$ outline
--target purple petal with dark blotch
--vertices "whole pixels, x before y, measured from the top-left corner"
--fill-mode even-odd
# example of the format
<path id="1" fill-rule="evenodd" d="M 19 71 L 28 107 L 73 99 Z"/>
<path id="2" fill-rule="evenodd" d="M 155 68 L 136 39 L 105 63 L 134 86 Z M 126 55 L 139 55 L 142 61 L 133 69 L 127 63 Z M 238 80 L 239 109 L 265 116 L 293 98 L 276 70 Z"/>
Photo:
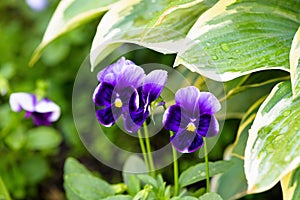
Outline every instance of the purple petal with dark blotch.
<path id="1" fill-rule="evenodd" d="M 143 89 L 144 96 L 146 97 L 148 104 L 149 104 L 158 98 L 162 91 L 167 81 L 167 71 L 163 70 L 155 70 L 151 72 L 145 77 L 145 78 Z"/>
<path id="2" fill-rule="evenodd" d="M 211 115 L 217 112 L 221 109 L 221 106 L 218 100 L 212 93 L 208 92 L 200 92 L 200 94 L 198 102 L 199 107 L 201 115 L 202 114 L 209 114 Z"/>
<path id="3" fill-rule="evenodd" d="M 206 137 L 212 137 L 218 134 L 219 130 L 219 124 L 216 118 L 214 117 L 216 116 L 212 116 L 210 122 L 209 128 L 207 132 Z"/>
<path id="4" fill-rule="evenodd" d="M 130 86 L 134 88 L 138 88 L 142 83 L 144 79 L 145 75 L 144 71 L 141 67 L 134 65 L 130 65 L 132 66 L 129 66 L 125 69 L 122 72 L 119 76 L 117 81 L 116 88 L 118 88 L 117 90 L 119 91 Z"/>
<path id="5" fill-rule="evenodd" d="M 31 115 L 33 119 L 34 124 L 37 126 L 43 126 L 41 125 L 47 126 L 51 125 L 51 123 L 50 118 L 52 114 L 51 112 L 45 113 L 43 113 L 33 112 Z"/>
<path id="6" fill-rule="evenodd" d="M 200 91 L 195 87 L 193 86 L 189 86 L 178 90 L 175 95 L 175 98 L 176 104 L 180 105 L 180 108 L 181 106 L 183 112 L 187 113 L 191 118 L 198 118 L 199 114 L 199 111 L 197 103 L 200 95 Z"/>
<path id="7" fill-rule="evenodd" d="M 102 125 L 107 127 L 111 127 L 119 117 L 120 116 L 119 112 L 113 112 L 111 107 L 108 107 L 100 110 L 96 110 L 96 116 L 100 124 L 102 124 Z"/>
<path id="8" fill-rule="evenodd" d="M 112 101 L 112 94 L 114 89 L 113 85 L 110 84 L 105 82 L 101 82 L 96 88 L 93 95 L 93 100 L 95 104 L 95 105 L 100 106 L 104 106 L 109 107 L 111 105 Z"/>
<path id="9" fill-rule="evenodd" d="M 202 136 L 196 136 L 198 135 L 194 132 L 191 132 L 184 129 L 181 129 L 171 137 L 171 143 L 175 148 L 178 151 L 184 153 L 191 153 L 190 148 L 192 144 L 192 150 L 196 151 L 198 147 L 199 149 L 201 145 L 201 143 L 197 141 L 203 138 L 200 137 Z M 199 147 L 195 146 L 197 145 L 200 145 Z"/>
<path id="10" fill-rule="evenodd" d="M 198 135 L 196 135 L 192 143 L 191 144 L 188 149 L 188 153 L 191 153 L 197 150 L 201 147 L 202 147 L 204 143 L 203 140 L 202 136 Z"/>
<path id="11" fill-rule="evenodd" d="M 45 98 L 38 102 L 37 103 L 35 108 L 35 112 L 40 113 L 52 113 L 48 116 L 48 120 L 51 122 L 53 122 L 55 121 L 59 118 L 60 114 L 60 107 L 56 104 L 50 100 L 46 98 Z"/>
<path id="12" fill-rule="evenodd" d="M 141 109 L 135 112 L 130 113 L 130 115 L 123 115 L 125 129 L 129 132 L 131 133 L 135 133 L 140 129 L 142 125 L 149 115 L 149 112 L 143 112 Z"/>
<path id="13" fill-rule="evenodd" d="M 163 121 L 164 127 L 168 130 L 170 130 L 174 132 L 177 132 L 180 126 L 181 122 L 181 110 L 180 106 L 176 105 L 172 105 L 165 111 L 163 117 Z"/>
<path id="14" fill-rule="evenodd" d="M 198 123 L 197 133 L 202 136 L 205 137 L 206 137 L 210 124 L 210 123 L 212 116 L 210 115 L 201 115 L 199 119 L 199 125 Z"/>

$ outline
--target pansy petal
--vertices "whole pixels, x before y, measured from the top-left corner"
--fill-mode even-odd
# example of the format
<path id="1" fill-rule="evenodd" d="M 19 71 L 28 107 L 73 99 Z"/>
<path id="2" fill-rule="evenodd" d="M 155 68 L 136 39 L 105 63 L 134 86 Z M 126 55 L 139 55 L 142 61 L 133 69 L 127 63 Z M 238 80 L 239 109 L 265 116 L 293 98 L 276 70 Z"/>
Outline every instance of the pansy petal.
<path id="1" fill-rule="evenodd" d="M 130 86 L 134 88 L 138 88 L 142 83 L 144 79 L 145 75 L 144 70 L 140 67 L 136 65 L 131 65 L 127 67 L 126 67 L 120 75 L 119 74 L 118 80 L 116 86 L 118 89 L 116 90 L 122 90 L 122 88 L 125 88 Z"/>
<path id="2" fill-rule="evenodd" d="M 208 132 L 212 116 L 210 115 L 201 115 L 200 117 L 198 126 L 197 131 L 198 134 L 204 137 L 206 137 Z"/>
<path id="3" fill-rule="evenodd" d="M 147 96 L 148 100 L 148 104 L 149 104 L 158 98 L 164 87 L 167 81 L 167 71 L 163 70 L 155 70 L 151 72 L 145 77 L 143 88 L 143 91 L 146 96 Z"/>
<path id="4" fill-rule="evenodd" d="M 59 118 L 60 114 L 60 107 L 56 104 L 50 100 L 46 98 L 43 99 L 37 103 L 36 108 L 35 106 L 35 111 L 39 113 L 47 113 L 49 114 L 47 120 L 51 122 L 53 122 L 57 120 Z"/>
<path id="5" fill-rule="evenodd" d="M 188 153 L 191 153 L 197 150 L 201 147 L 203 146 L 204 142 L 202 136 L 201 136 L 197 134 L 194 139 L 192 143 L 191 144 L 188 149 Z"/>
<path id="6" fill-rule="evenodd" d="M 33 112 L 31 115 L 33 119 L 34 124 L 37 126 L 43 126 L 41 125 L 47 126 L 51 125 L 51 123 L 50 119 L 52 114 L 51 112 L 43 113 Z"/>
<path id="7" fill-rule="evenodd" d="M 140 110 L 133 113 L 130 113 L 130 115 L 127 114 L 123 115 L 124 122 L 124 126 L 126 130 L 130 133 L 136 133 L 141 127 L 144 122 L 147 118 L 149 114 L 145 113 Z"/>
<path id="8" fill-rule="evenodd" d="M 170 130 L 174 132 L 177 132 L 180 126 L 181 122 L 181 110 L 180 106 L 176 105 L 172 105 L 165 111 L 163 117 L 163 121 L 164 127 L 168 130 Z"/>
<path id="9" fill-rule="evenodd" d="M 219 124 L 216 118 L 214 117 L 216 116 L 212 116 L 211 119 L 208 131 L 207 132 L 206 138 L 207 137 L 212 137 L 218 134 L 219 130 Z"/>
<path id="10" fill-rule="evenodd" d="M 221 106 L 218 100 L 212 93 L 208 92 L 200 92 L 200 97 L 199 95 L 198 103 L 201 115 L 202 114 L 211 114 L 211 115 L 217 112 L 221 109 Z"/>
<path id="11" fill-rule="evenodd" d="M 95 105 L 100 106 L 104 106 L 109 107 L 111 104 L 112 98 L 112 94 L 114 89 L 113 85 L 110 84 L 105 82 L 101 82 L 96 88 L 93 94 L 93 100 L 95 104 Z"/>
<path id="12" fill-rule="evenodd" d="M 111 127 L 113 125 L 118 118 L 117 119 L 114 115 L 111 107 L 109 107 L 99 110 L 96 111 L 96 116 L 100 124 L 104 125 L 102 126 Z"/>
<path id="13" fill-rule="evenodd" d="M 115 85 L 116 79 L 120 73 L 125 69 L 123 68 L 127 66 L 124 65 L 126 59 L 123 57 L 121 57 L 118 61 L 106 67 L 97 74 L 97 78 L 99 82 L 105 82 L 109 81 L 108 83 Z"/>
<path id="14" fill-rule="evenodd" d="M 182 88 L 177 91 L 175 95 L 175 100 L 177 105 L 178 103 L 183 110 L 183 111 L 187 113 L 193 117 L 197 116 L 199 111 L 197 103 L 200 95 L 200 91 L 196 87 L 192 86 L 187 86 L 189 87 Z M 198 113 L 195 113 L 196 112 Z"/>
<path id="15" fill-rule="evenodd" d="M 22 109 L 26 111 L 33 112 L 35 111 L 35 107 L 37 102 L 36 97 L 32 94 L 30 94 L 21 92 L 19 93 L 12 93 L 10 96 L 9 102 L 12 110 L 16 112 L 18 112 L 22 110 Z"/>
<path id="16" fill-rule="evenodd" d="M 195 139 L 196 137 L 197 139 L 197 135 L 195 132 L 191 132 L 184 129 L 179 129 L 181 130 L 176 133 L 171 138 L 171 142 L 173 146 L 174 146 L 177 151 L 184 153 L 189 153 L 190 151 L 189 149 L 190 147 L 193 143 Z M 195 148 L 194 145 L 193 148 Z"/>

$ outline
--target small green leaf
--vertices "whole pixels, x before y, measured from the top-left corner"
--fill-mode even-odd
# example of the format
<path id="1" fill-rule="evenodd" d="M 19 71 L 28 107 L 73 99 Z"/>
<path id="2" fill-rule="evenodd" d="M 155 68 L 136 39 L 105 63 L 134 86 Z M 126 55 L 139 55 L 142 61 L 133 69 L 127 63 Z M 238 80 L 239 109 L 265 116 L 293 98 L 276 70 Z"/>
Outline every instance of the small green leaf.
<path id="1" fill-rule="evenodd" d="M 184 196 L 182 197 L 174 197 L 170 199 L 172 200 L 198 200 L 198 198 L 191 196 Z"/>
<path id="2" fill-rule="evenodd" d="M 300 162 L 300 158 L 299 154 L 300 150 L 300 97 L 294 98 L 292 96 L 291 83 L 288 81 L 280 83 L 276 86 L 274 88 L 259 109 L 250 131 L 245 152 L 245 172 L 248 183 L 248 193 L 255 193 L 267 190 L 274 186 L 278 181 L 291 171 L 299 166 Z"/>
<path id="3" fill-rule="evenodd" d="M 5 141 L 8 146 L 13 150 L 17 150 L 21 149 L 24 145 L 26 141 L 26 137 L 24 133 L 24 131 L 22 127 L 18 127 L 16 130 L 5 137 Z"/>
<path id="4" fill-rule="evenodd" d="M 102 199 L 103 200 L 132 200 L 133 198 L 131 196 L 127 195 L 115 195 L 117 196 L 113 196 Z"/>
<path id="5" fill-rule="evenodd" d="M 33 65 L 39 58 L 42 52 L 48 44 L 60 36 L 87 22 L 92 19 L 100 15 L 105 11 L 109 9 L 117 0 L 104 0 L 106 1 L 91 0 L 87 1 L 83 0 L 65 0 L 60 2 L 49 23 L 46 31 L 42 40 L 42 41 L 35 51 L 31 59 L 30 65 Z"/>
<path id="6" fill-rule="evenodd" d="M 86 167 L 80 163 L 75 159 L 71 157 L 68 157 L 65 162 L 64 169 L 64 175 L 77 174 L 81 174 L 92 175 L 92 173 L 86 169 Z"/>
<path id="7" fill-rule="evenodd" d="M 300 57 L 300 28 L 298 28 L 293 40 L 290 52 L 290 58 L 289 56 L 290 62 L 290 67 L 291 79 L 293 94 L 294 97 L 296 97 L 300 96 L 300 65 L 299 61 Z"/>
<path id="8" fill-rule="evenodd" d="M 132 175 L 136 176 L 136 175 L 144 173 L 147 171 L 146 168 L 144 161 L 139 157 L 135 155 L 131 155 L 126 161 L 123 167 L 122 171 L 123 179 L 125 183 L 125 184 L 129 185 L 129 183 L 128 181 L 130 176 Z"/>
<path id="9" fill-rule="evenodd" d="M 148 175 L 142 174 L 138 175 L 137 174 L 137 178 L 141 180 L 142 182 L 142 183 L 151 185 L 156 188 L 157 188 L 157 181 L 152 177 Z"/>
<path id="10" fill-rule="evenodd" d="M 220 195 L 216 194 L 218 193 L 211 192 L 209 193 L 207 193 L 200 197 L 199 200 L 223 200 Z"/>
<path id="11" fill-rule="evenodd" d="M 11 200 L 11 198 L 5 185 L 1 177 L 0 178 L 0 199 L 2 198 L 4 200 Z"/>
<path id="12" fill-rule="evenodd" d="M 26 133 L 27 135 L 27 142 L 26 146 L 28 149 L 37 150 L 42 150 L 51 149 L 57 147 L 61 143 L 62 139 L 62 138 L 59 132 L 57 132 L 54 128 L 48 127 L 39 127 L 31 129 Z"/>
<path id="13" fill-rule="evenodd" d="M 183 172 L 182 173 L 179 178 L 179 185 L 182 187 L 184 187 L 200 181 L 205 179 L 206 178 L 205 163 L 200 163 L 196 165 L 189 168 Z M 218 161 L 216 162 L 210 162 L 209 165 L 209 172 L 210 176 L 214 176 L 214 175 L 226 172 L 232 165 L 232 162 L 228 161 Z"/>
<path id="14" fill-rule="evenodd" d="M 284 177 L 283 178 L 281 181 L 281 186 L 284 200 L 299 200 L 300 198 L 300 168 L 298 167 L 297 169 L 291 172 Z"/>
<path id="15" fill-rule="evenodd" d="M 137 194 L 141 189 L 140 181 L 139 180 L 136 176 L 137 175 L 131 174 L 129 177 L 127 187 L 128 185 L 128 193 L 133 196 Z"/>
<path id="16" fill-rule="evenodd" d="M 269 69 L 281 69 L 289 72 L 289 55 L 292 39 L 299 26 L 300 20 L 300 2 L 296 0 L 279 1 L 275 0 L 262 0 L 258 1 L 244 0 L 221 0 L 210 9 L 200 16 L 187 35 L 188 38 L 194 41 L 185 52 L 178 54 L 174 65 L 177 66 L 181 64 L 188 68 L 209 78 L 220 81 L 226 81 L 231 80 L 237 77 L 257 71 Z"/>

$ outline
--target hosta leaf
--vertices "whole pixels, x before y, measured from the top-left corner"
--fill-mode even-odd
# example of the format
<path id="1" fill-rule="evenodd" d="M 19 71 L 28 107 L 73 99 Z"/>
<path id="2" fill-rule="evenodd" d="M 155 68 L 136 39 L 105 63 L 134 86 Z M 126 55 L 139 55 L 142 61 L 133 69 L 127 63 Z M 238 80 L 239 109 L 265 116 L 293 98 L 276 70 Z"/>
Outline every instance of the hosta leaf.
<path id="1" fill-rule="evenodd" d="M 282 189 L 283 197 L 284 200 L 299 200 L 300 198 L 300 168 L 297 168 L 297 169 L 291 172 L 284 177 L 283 178 L 281 181 L 281 185 Z"/>
<path id="2" fill-rule="evenodd" d="M 220 0 L 217 4 L 203 14 L 194 25 L 188 33 L 187 37 L 195 41 L 184 53 L 178 55 L 175 62 L 175 66 L 182 64 L 188 68 L 212 79 L 226 81 L 256 71 L 268 69 L 280 69 L 289 71 L 289 53 L 292 40 L 300 22 L 300 0 L 294 0 L 281 1 L 273 0 L 262 0 L 258 1 L 246 0 Z"/>
<path id="3" fill-rule="evenodd" d="M 110 8 L 116 0 L 107 0 L 103 1 L 95 0 L 62 0 L 59 4 L 49 23 L 41 43 L 40 44 L 35 51 L 29 64 L 32 65 L 37 61 L 45 47 L 54 40 L 63 34 L 72 30 L 77 27 L 94 18 L 98 16 L 102 13 Z"/>
<path id="4" fill-rule="evenodd" d="M 200 163 L 196 165 L 189 168 L 183 172 L 181 174 L 179 178 L 179 185 L 182 187 L 184 187 L 192 184 L 205 179 L 206 177 L 205 163 Z M 218 161 L 216 162 L 210 162 L 209 165 L 209 172 L 210 176 L 214 176 L 214 175 L 226 172 L 232 165 L 233 164 L 229 161 Z"/>
<path id="5" fill-rule="evenodd" d="M 134 0 L 130 1 L 122 1 L 113 7 L 105 14 L 100 23 L 91 48 L 91 63 L 93 68 L 107 55 L 123 43 L 134 43 L 164 53 L 174 53 L 180 51 L 180 48 L 185 47 L 182 44 L 188 31 L 201 14 L 213 5 L 217 0 L 177 0 L 173 1 L 169 0 Z"/>
<path id="6" fill-rule="evenodd" d="M 250 193 L 261 192 L 269 189 L 273 186 L 283 177 L 298 166 L 300 162 L 300 97 L 292 99 L 291 85 L 289 81 L 280 83 L 275 87 L 259 109 L 255 119 L 251 128 L 249 131 L 249 136 L 245 152 L 245 172 L 248 183 L 248 192 Z"/>
<path id="7" fill-rule="evenodd" d="M 300 28 L 299 28 L 294 37 L 290 53 L 290 64 L 291 70 L 290 68 L 291 76 L 291 80 L 293 93 L 294 97 L 296 97 L 300 96 L 300 65 L 299 61 L 300 57 Z"/>
<path id="8" fill-rule="evenodd" d="M 212 191 L 217 193 L 221 195 L 225 199 L 236 199 L 242 196 L 246 195 L 248 186 L 244 170 L 244 153 L 248 137 L 248 131 L 250 128 L 254 119 L 256 113 L 264 98 L 263 98 L 254 103 L 247 112 L 242 119 L 238 131 L 235 142 L 227 148 L 224 154 L 224 159 L 229 160 L 233 163 L 232 167 L 224 173 L 216 176 L 212 178 Z"/>

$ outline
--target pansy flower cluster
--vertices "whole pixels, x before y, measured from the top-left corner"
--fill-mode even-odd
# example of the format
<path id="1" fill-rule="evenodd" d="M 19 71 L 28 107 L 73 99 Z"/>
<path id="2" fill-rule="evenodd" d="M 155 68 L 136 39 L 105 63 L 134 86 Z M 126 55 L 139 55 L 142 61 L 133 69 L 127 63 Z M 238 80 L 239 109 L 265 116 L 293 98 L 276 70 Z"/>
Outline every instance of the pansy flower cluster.
<path id="1" fill-rule="evenodd" d="M 164 86 L 167 80 L 167 72 L 163 70 L 155 70 L 146 75 L 143 69 L 131 61 L 123 57 L 115 63 L 107 67 L 98 73 L 97 78 L 99 83 L 93 94 L 94 104 L 100 108 L 96 110 L 96 115 L 99 123 L 107 127 L 112 126 L 122 115 L 124 122 L 124 127 L 128 132 L 133 133 L 137 131 L 148 117 L 149 115 L 149 107 L 153 101 L 157 99 L 161 93 Z"/>
<path id="2" fill-rule="evenodd" d="M 93 97 L 93 101 L 97 107 L 96 114 L 99 123 L 107 127 L 114 125 L 116 121 L 122 116 L 124 121 L 124 126 L 127 131 L 131 133 L 137 132 L 150 114 L 150 109 L 151 103 L 158 99 L 167 81 L 167 72 L 164 70 L 155 70 L 146 75 L 143 69 L 131 61 L 123 57 L 99 72 L 97 76 L 99 83 L 94 92 Z M 172 145 L 180 152 L 186 153 L 193 152 L 200 148 L 203 144 L 203 137 L 212 137 L 218 133 L 219 126 L 214 114 L 219 111 L 221 107 L 219 102 L 215 96 L 208 92 L 200 92 L 195 86 L 191 86 L 177 90 L 175 96 L 175 104 L 166 109 L 163 118 L 164 127 L 175 134 L 171 138 Z"/>

